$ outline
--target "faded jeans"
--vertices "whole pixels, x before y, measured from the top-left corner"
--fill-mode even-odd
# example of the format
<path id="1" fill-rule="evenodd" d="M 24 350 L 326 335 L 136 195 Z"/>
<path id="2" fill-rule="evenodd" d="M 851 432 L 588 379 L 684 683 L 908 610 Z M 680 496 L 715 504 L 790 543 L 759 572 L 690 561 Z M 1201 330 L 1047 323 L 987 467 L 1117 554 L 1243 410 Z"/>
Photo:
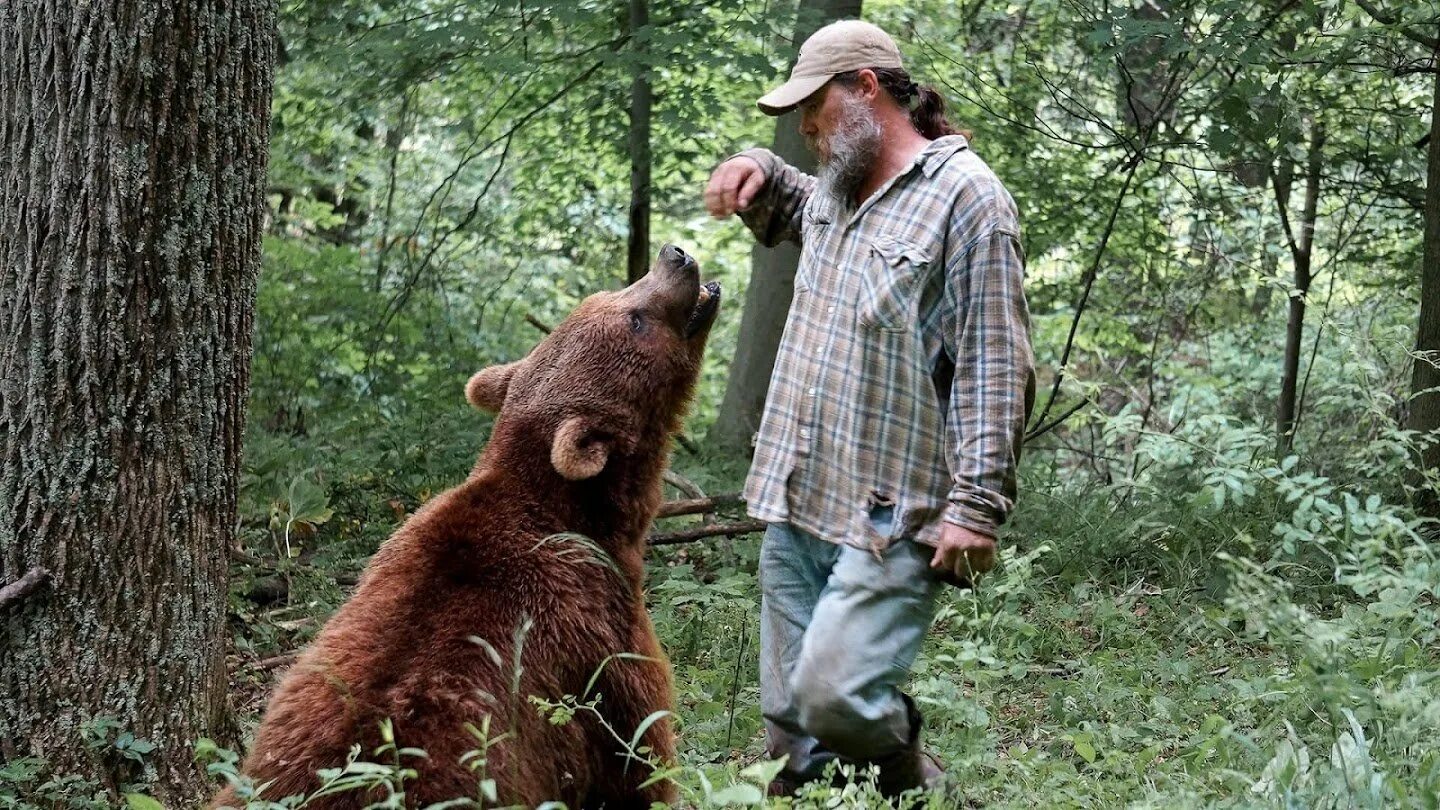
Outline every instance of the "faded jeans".
<path id="1" fill-rule="evenodd" d="M 941 585 L 928 568 L 934 550 L 907 537 L 894 540 L 880 558 L 872 551 L 829 543 L 784 523 L 770 523 L 762 541 L 759 572 L 762 593 L 760 684 L 770 757 L 790 756 L 782 778 L 797 782 L 817 779 L 829 761 L 871 762 L 901 751 L 912 739 L 913 723 L 907 699 L 900 689 L 917 655 L 934 614 L 936 596 Z"/>

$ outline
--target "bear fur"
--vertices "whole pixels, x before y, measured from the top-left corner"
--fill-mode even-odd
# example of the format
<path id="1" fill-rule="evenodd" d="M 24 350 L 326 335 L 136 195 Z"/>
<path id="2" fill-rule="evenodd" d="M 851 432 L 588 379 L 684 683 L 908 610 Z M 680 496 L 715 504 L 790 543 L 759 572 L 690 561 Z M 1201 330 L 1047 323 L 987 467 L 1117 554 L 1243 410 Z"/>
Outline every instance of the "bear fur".
<path id="1" fill-rule="evenodd" d="M 719 303 L 719 286 L 699 284 L 697 263 L 677 248 L 666 246 L 647 276 L 624 290 L 593 294 L 522 360 L 481 370 L 465 386 L 471 404 L 498 413 L 490 440 L 465 483 L 436 497 L 407 520 L 372 558 L 352 598 L 336 613 L 277 686 L 242 769 L 273 800 L 319 788 L 316 769 L 341 767 L 356 742 L 365 760 L 391 762 L 375 755 L 383 719 L 392 722 L 396 746 L 422 748 L 429 757 L 404 760 L 419 773 L 405 788 L 409 807 L 465 796 L 481 798 L 480 778 L 493 779 L 500 804 L 536 805 L 554 799 L 572 807 L 638 808 L 675 801 L 675 785 L 664 778 L 642 788 L 653 767 L 619 752 L 648 716 L 674 707 L 670 671 L 646 611 L 642 591 L 645 539 L 662 496 L 661 479 L 669 444 L 694 389 L 707 336 Z M 584 710 L 562 725 L 549 723 L 529 697 L 558 701 L 568 695 L 597 702 L 604 724 Z M 655 762 L 674 762 L 673 728 L 666 716 L 648 726 L 641 742 Z M 373 792 L 354 791 L 312 801 L 306 808 L 360 808 L 377 798 Z M 488 717 L 490 739 L 483 771 L 461 757 L 483 746 L 465 724 L 480 729 Z M 215 797 L 212 807 L 243 806 L 231 786 Z"/>

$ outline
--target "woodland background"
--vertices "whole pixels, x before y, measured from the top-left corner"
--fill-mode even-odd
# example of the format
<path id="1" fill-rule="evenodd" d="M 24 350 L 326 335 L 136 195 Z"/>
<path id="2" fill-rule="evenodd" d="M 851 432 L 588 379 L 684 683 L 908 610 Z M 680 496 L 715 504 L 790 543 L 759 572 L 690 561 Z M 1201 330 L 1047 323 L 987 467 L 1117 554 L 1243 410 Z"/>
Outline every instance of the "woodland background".
<path id="1" fill-rule="evenodd" d="M 164 6 L 109 0 L 58 10 L 36 1 L 0 5 L 0 586 L 0 666 L 0 807 L 114 807 L 190 806 L 232 767 L 276 674 L 343 600 L 366 559 L 409 511 L 465 477 L 490 427 L 462 398 L 464 380 L 485 364 L 517 358 L 588 293 L 625 284 L 664 241 L 682 244 L 727 291 L 695 406 L 672 458 L 686 497 L 736 492 L 789 294 L 794 253 L 756 249 L 739 222 L 707 219 L 699 196 L 710 169 L 727 154 L 761 143 L 803 162 L 792 120 L 762 117 L 752 102 L 787 71 L 797 41 L 826 20 L 859 14 L 895 35 L 916 78 L 937 87 L 1020 205 L 1041 390 L 999 570 L 973 591 L 947 593 L 912 686 L 964 801 L 985 806 L 1440 807 L 1440 563 L 1434 544 L 1440 396 L 1440 7 L 1428 0 L 1000 0 L 735 1 L 295 0 Z M 765 772 L 756 680 L 758 535 L 744 533 L 654 548 L 647 598 L 676 670 L 683 759 L 676 776 L 693 806 L 759 805 Z M 867 806 L 874 796 L 860 784 L 843 793 L 814 790 L 796 806 Z M 744 520 L 732 503 L 706 517 L 666 518 L 659 533 Z M 404 770 L 384 757 L 354 780 L 397 785 Z"/>

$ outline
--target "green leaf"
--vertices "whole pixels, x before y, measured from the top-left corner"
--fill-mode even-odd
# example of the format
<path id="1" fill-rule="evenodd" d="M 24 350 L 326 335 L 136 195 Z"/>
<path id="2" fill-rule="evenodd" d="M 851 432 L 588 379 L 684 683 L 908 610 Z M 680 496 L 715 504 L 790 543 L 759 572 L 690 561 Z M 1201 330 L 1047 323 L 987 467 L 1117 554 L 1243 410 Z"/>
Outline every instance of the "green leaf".
<path id="1" fill-rule="evenodd" d="M 747 767 L 740 771 L 740 776 L 757 784 L 767 785 L 778 776 L 783 769 L 788 759 L 788 754 L 776 760 L 762 760 Z"/>
<path id="2" fill-rule="evenodd" d="M 125 795 L 127 806 L 130 810 L 165 810 L 164 806 L 154 798 L 140 794 L 130 793 Z"/>
<path id="3" fill-rule="evenodd" d="M 636 749 L 645 732 L 656 722 L 664 717 L 673 714 L 667 710 L 657 710 L 649 715 L 640 723 L 635 732 L 629 745 L 631 750 Z"/>
<path id="4" fill-rule="evenodd" d="M 763 802 L 764 796 L 760 789 L 754 785 L 746 783 L 736 783 L 713 793 L 710 797 L 711 801 L 721 806 L 736 805 L 745 806 L 758 805 Z"/>

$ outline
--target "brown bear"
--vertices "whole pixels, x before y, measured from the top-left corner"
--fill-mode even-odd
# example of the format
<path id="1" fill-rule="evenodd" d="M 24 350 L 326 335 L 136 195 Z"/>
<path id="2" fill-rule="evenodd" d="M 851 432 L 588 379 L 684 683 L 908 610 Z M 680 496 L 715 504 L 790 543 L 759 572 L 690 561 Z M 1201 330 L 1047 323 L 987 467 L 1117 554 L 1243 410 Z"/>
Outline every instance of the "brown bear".
<path id="1" fill-rule="evenodd" d="M 626 744 L 652 714 L 673 708 L 670 672 L 642 600 L 643 560 L 647 533 L 660 502 L 669 444 L 696 385 L 703 349 L 719 304 L 720 286 L 700 283 L 695 260 L 667 244 L 646 276 L 626 289 L 591 295 L 521 361 L 485 368 L 468 381 L 465 395 L 474 406 L 498 413 L 491 438 L 466 482 L 434 499 L 408 519 L 372 558 L 352 598 L 334 615 L 275 690 L 242 769 L 273 799 L 318 789 L 317 769 L 342 767 L 353 743 L 373 762 L 383 720 L 392 724 L 396 746 L 422 748 L 427 757 L 402 760 L 419 773 L 404 785 L 409 807 L 467 796 L 480 799 L 485 778 L 500 804 L 533 806 L 552 799 L 576 807 L 642 807 L 675 800 L 674 783 L 653 777 L 649 760 L 672 762 L 675 742 L 667 715 L 647 726 L 638 747 L 649 747 L 644 759 L 625 754 Z M 599 701 L 565 723 L 553 723 L 530 699 L 558 700 Z M 377 796 L 363 789 L 312 800 L 306 808 L 362 808 Z M 229 787 L 211 803 L 216 807 L 242 805 Z M 483 758 L 466 754 L 484 747 L 474 730 L 484 728 L 491 742 Z"/>

